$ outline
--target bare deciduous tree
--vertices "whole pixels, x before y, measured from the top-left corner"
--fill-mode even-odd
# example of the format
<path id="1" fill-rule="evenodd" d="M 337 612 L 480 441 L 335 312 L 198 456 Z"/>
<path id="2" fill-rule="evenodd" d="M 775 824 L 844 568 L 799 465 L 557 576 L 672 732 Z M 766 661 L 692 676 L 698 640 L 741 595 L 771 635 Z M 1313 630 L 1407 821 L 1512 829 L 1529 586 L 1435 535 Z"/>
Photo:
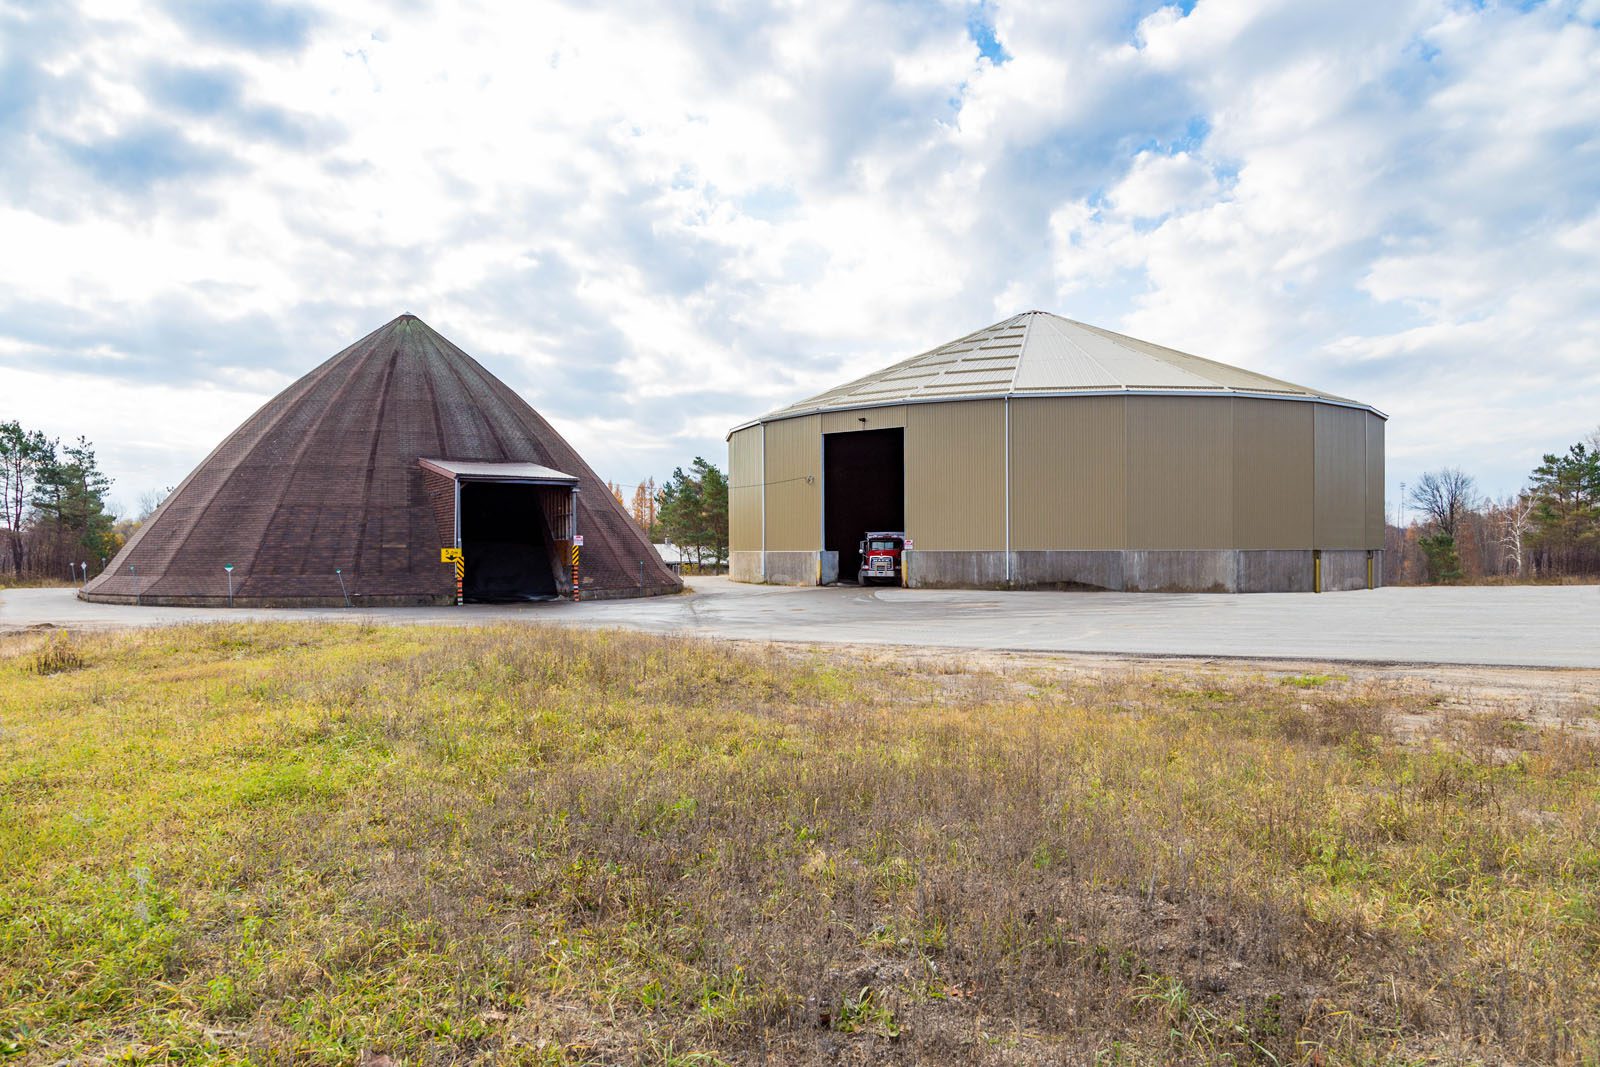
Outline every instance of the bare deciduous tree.
<path id="1" fill-rule="evenodd" d="M 142 524 L 148 520 L 165 500 L 173 491 L 173 487 L 169 486 L 162 490 L 147 490 L 141 493 L 137 502 L 135 524 Z"/>
<path id="2" fill-rule="evenodd" d="M 632 516 L 642 529 L 653 538 L 656 532 L 657 519 L 656 508 L 656 487 L 652 476 L 643 484 L 637 485 L 632 504 Z"/>
<path id="3" fill-rule="evenodd" d="M 1525 569 L 1525 544 L 1527 536 L 1533 527 L 1537 501 L 1529 494 L 1525 492 L 1508 498 L 1504 501 L 1490 506 L 1489 515 L 1499 543 L 1505 553 L 1504 563 L 1509 564 L 1511 573 L 1521 577 Z"/>
<path id="4" fill-rule="evenodd" d="M 1426 515 L 1426 522 L 1449 537 L 1455 538 L 1462 519 L 1478 505 L 1475 479 L 1458 468 L 1445 468 L 1439 471 L 1423 473 L 1408 492 L 1407 504 Z"/>

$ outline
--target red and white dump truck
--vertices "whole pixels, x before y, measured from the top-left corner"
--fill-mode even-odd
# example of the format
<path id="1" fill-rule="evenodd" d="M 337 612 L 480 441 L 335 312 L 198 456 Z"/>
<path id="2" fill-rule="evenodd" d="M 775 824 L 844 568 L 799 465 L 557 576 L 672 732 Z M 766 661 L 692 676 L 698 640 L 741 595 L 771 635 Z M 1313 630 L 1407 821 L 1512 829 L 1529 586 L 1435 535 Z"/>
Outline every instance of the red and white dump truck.
<path id="1" fill-rule="evenodd" d="M 867 532 L 860 544 L 860 558 L 859 582 L 863 585 L 878 582 L 901 584 L 905 536 L 903 532 L 880 532 Z"/>

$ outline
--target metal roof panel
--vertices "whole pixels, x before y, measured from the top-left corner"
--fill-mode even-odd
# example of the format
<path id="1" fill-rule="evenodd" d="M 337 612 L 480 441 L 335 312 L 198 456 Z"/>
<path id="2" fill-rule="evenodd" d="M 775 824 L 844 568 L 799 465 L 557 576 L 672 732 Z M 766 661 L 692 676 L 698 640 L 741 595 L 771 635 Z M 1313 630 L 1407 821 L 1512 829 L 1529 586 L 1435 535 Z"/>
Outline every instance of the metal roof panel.
<path id="1" fill-rule="evenodd" d="M 825 392 L 772 412 L 763 418 L 785 417 L 826 408 L 853 407 L 926 399 L 958 399 L 964 395 L 1037 395 L 1041 392 L 1163 392 L 1210 391 L 1320 400 L 1367 408 L 1357 402 L 1036 310 L 1012 317 Z"/>

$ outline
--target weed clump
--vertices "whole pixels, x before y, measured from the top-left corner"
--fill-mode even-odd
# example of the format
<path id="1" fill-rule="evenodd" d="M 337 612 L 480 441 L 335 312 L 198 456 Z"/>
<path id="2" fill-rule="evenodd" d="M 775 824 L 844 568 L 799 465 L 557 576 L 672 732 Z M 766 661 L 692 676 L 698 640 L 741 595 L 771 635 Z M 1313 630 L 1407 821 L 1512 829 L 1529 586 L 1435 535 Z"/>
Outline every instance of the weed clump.
<path id="1" fill-rule="evenodd" d="M 68 635 L 52 634 L 34 653 L 29 662 L 32 672 L 39 675 L 52 675 L 80 669 L 87 665 L 78 643 Z"/>

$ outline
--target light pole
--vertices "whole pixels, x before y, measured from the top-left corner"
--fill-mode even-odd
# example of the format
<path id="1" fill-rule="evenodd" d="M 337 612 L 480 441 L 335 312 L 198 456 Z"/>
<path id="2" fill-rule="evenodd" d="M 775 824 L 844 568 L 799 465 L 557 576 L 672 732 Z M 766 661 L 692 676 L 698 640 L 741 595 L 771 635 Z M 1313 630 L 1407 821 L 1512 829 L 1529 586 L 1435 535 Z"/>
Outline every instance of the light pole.
<path id="1" fill-rule="evenodd" d="M 335 573 L 338 578 L 341 589 L 345 602 L 347 608 L 351 607 L 350 598 L 342 576 L 342 568 L 336 568 Z"/>
<path id="2" fill-rule="evenodd" d="M 136 597 L 136 605 L 142 604 L 142 594 L 137 581 L 136 566 L 130 563 L 129 568 L 132 579 L 135 585 Z"/>
<path id="3" fill-rule="evenodd" d="M 232 576 L 234 569 L 234 565 L 230 564 L 224 564 L 224 569 L 227 575 L 228 591 L 228 607 L 233 608 L 233 585 Z"/>

